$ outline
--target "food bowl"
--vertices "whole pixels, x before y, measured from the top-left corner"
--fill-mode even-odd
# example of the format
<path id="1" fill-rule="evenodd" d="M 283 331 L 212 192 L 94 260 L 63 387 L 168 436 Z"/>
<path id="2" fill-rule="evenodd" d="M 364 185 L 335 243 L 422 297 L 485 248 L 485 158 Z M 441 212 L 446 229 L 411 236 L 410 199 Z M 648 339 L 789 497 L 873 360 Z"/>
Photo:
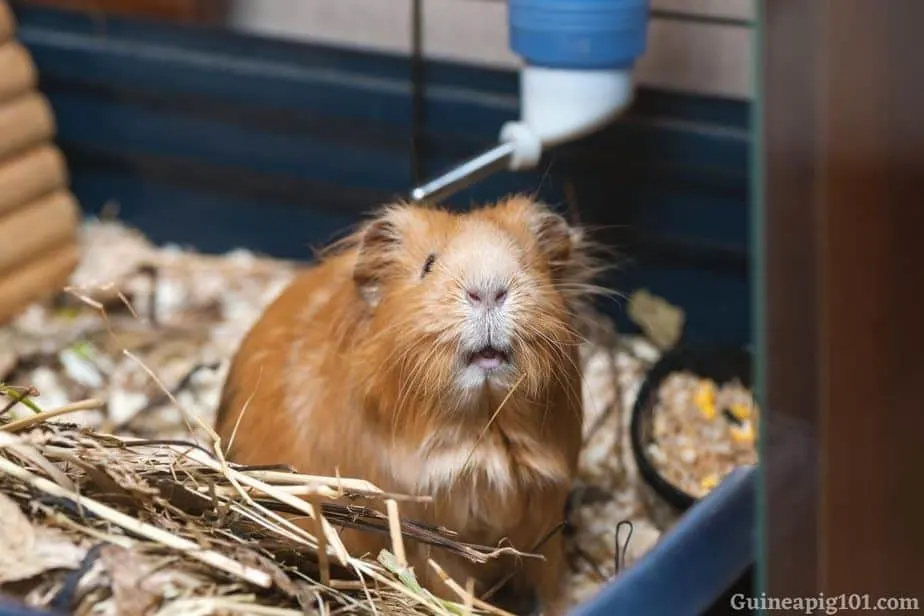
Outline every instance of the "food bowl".
<path id="1" fill-rule="evenodd" d="M 630 426 L 630 439 L 633 455 L 644 484 L 677 515 L 682 514 L 704 496 L 683 487 L 661 470 L 649 450 L 655 436 L 654 417 L 661 389 L 673 375 L 687 373 L 691 376 L 712 381 L 719 388 L 737 383 L 750 394 L 752 379 L 752 359 L 749 351 L 738 347 L 686 347 L 669 351 L 651 368 L 641 386 L 632 411 Z M 726 429 L 753 438 L 745 433 L 746 428 L 755 432 L 756 420 L 745 419 L 743 422 L 727 409 L 713 408 L 715 415 L 710 421 L 727 422 L 739 422 Z M 717 479 L 716 483 L 723 480 L 724 476 Z"/>

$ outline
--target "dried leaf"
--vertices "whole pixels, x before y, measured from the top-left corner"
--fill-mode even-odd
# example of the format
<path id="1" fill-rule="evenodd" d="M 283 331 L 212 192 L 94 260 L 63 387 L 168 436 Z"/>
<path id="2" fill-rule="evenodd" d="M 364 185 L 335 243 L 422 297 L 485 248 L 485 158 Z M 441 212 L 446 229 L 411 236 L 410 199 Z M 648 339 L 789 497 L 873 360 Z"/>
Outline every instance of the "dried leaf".
<path id="1" fill-rule="evenodd" d="M 107 546 L 100 552 L 100 558 L 110 577 L 113 597 L 116 607 L 116 613 L 125 616 L 142 616 L 159 602 L 159 596 L 150 590 L 150 584 L 141 583 L 151 574 L 154 567 L 142 557 L 126 549 L 116 546 Z"/>
<path id="2" fill-rule="evenodd" d="M 77 569 L 87 551 L 72 543 L 64 533 L 49 527 L 34 527 L 12 499 L 0 493 L 0 584 L 25 580 L 52 569 Z"/>
<path id="3" fill-rule="evenodd" d="M 633 293 L 630 297 L 628 305 L 628 313 L 633 322 L 641 329 L 652 342 L 662 350 L 667 350 L 675 346 L 681 338 L 685 322 L 685 314 L 682 309 L 669 303 L 664 299 L 652 294 L 646 290 L 642 289 Z"/>

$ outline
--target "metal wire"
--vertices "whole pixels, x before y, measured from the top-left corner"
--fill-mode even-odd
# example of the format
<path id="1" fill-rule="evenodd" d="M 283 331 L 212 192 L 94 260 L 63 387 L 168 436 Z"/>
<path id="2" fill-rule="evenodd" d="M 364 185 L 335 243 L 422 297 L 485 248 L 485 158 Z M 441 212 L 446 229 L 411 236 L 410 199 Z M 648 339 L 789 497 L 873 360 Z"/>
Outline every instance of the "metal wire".
<path id="1" fill-rule="evenodd" d="M 425 62 L 423 50 L 423 17 L 422 0 L 411 0 L 411 42 L 410 77 L 412 94 L 411 125 L 411 153 L 412 175 L 410 179 L 413 186 L 418 185 L 424 178 L 426 115 L 425 86 Z"/>

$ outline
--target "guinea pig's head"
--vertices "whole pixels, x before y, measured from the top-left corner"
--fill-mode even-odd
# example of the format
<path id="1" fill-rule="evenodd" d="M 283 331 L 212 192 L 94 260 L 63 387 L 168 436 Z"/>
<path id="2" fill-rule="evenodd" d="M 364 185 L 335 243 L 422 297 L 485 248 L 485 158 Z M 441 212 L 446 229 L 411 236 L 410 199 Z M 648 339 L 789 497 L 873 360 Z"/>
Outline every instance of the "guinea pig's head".
<path id="1" fill-rule="evenodd" d="M 395 370 L 410 395 L 433 395 L 445 399 L 467 400 L 487 388 L 504 392 L 515 385 L 534 395 L 573 368 L 575 347 L 579 339 L 574 326 L 574 312 L 584 286 L 581 276 L 588 271 L 580 232 L 544 205 L 523 197 L 516 197 L 462 214 L 426 207 L 403 205 L 388 207 L 361 230 L 353 276 L 370 318 L 366 340 L 377 345 L 387 357 L 381 369 Z"/>

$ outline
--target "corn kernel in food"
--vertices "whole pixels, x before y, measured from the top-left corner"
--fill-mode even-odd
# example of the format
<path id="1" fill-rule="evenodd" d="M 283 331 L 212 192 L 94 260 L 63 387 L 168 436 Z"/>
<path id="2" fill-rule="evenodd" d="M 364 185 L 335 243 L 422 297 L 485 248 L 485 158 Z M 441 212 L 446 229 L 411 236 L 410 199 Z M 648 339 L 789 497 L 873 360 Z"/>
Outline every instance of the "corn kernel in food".
<path id="1" fill-rule="evenodd" d="M 730 426 L 730 434 L 732 438 L 736 443 L 743 444 L 752 443 L 755 438 L 755 434 L 752 422 L 746 422 L 739 426 Z"/>
<path id="2" fill-rule="evenodd" d="M 752 412 L 751 406 L 746 404 L 740 403 L 737 403 L 730 405 L 729 411 L 738 419 L 743 422 L 751 418 Z"/>
<path id="3" fill-rule="evenodd" d="M 707 419 L 713 419 L 716 415 L 716 392 L 714 383 L 709 380 L 702 380 L 694 395 L 694 402 L 697 407 Z"/>
<path id="4" fill-rule="evenodd" d="M 717 475 L 713 473 L 706 476 L 702 479 L 700 484 L 702 489 L 708 492 L 715 488 L 719 484 L 719 479 Z"/>

